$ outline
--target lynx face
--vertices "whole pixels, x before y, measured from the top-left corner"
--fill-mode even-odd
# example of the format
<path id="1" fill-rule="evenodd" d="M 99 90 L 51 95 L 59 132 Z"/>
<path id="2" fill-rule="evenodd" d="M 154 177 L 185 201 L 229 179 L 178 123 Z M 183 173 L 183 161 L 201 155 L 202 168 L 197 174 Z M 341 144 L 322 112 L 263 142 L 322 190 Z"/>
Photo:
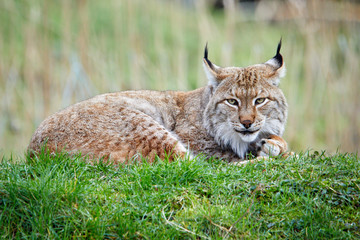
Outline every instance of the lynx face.
<path id="1" fill-rule="evenodd" d="M 279 80 L 285 74 L 285 69 L 280 51 L 281 43 L 279 43 L 278 51 L 275 57 L 263 64 L 259 64 L 243 68 L 237 67 L 233 67 L 221 68 L 210 62 L 207 58 L 207 48 L 205 51 L 204 66 L 212 91 L 212 95 L 204 113 L 204 123 L 206 128 L 219 144 L 225 147 L 229 147 L 241 157 L 244 157 L 251 143 L 258 142 L 271 135 L 281 136 L 283 133 L 287 115 L 287 104 L 282 91 L 278 88 Z"/>

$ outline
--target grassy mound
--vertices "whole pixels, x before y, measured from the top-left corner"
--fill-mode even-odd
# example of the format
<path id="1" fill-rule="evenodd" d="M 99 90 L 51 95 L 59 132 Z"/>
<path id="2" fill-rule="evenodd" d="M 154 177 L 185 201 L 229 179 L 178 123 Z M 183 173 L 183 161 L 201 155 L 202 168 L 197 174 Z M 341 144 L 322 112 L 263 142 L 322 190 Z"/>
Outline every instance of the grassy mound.
<path id="1" fill-rule="evenodd" d="M 71 157 L 65 154 L 52 155 L 44 154 L 35 159 L 28 158 L 22 163 L 12 163 L 11 159 L 3 159 L 0 164 L 0 237 L 5 238 L 40 238 L 63 239 L 74 238 L 169 239 L 280 238 L 293 239 L 297 238 L 318 239 L 332 238 L 351 239 L 360 237 L 360 163 L 356 154 L 338 154 L 331 156 L 317 153 L 313 154 L 306 153 L 297 157 L 286 159 L 275 159 L 242 166 L 229 165 L 219 160 L 205 160 L 200 157 L 194 161 L 186 160 L 169 163 L 161 160 L 151 165 L 145 163 L 139 164 L 115 166 L 102 163 L 88 164 L 79 156 Z"/>

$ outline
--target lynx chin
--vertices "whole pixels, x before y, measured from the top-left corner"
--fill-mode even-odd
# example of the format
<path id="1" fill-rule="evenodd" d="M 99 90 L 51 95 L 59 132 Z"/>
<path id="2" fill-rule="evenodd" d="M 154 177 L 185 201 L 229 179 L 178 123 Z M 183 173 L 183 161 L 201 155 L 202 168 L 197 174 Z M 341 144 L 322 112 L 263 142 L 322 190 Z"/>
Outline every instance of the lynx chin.
<path id="1" fill-rule="evenodd" d="M 92 159 L 103 158 L 114 163 L 137 161 L 139 154 L 152 162 L 156 156 L 164 159 L 167 155 L 171 160 L 190 154 L 194 156 L 201 153 L 208 157 L 217 157 L 229 162 L 245 162 L 249 153 L 253 156 L 274 156 L 284 153 L 287 149 L 287 143 L 282 139 L 287 116 L 287 105 L 285 97 L 279 87 L 280 80 L 285 74 L 285 68 L 282 55 L 280 54 L 281 40 L 277 48 L 276 55 L 265 63 L 252 65 L 247 67 L 220 67 L 211 62 L 208 58 L 208 50 L 206 45 L 203 60 L 203 65 L 208 81 L 207 86 L 189 92 L 173 91 L 166 91 L 162 92 L 145 90 L 137 91 L 128 91 L 102 94 L 70 106 L 50 116 L 42 122 L 33 135 L 27 150 L 32 154 L 38 154 L 44 144 L 50 152 L 65 151 L 72 153 L 80 152 Z"/>

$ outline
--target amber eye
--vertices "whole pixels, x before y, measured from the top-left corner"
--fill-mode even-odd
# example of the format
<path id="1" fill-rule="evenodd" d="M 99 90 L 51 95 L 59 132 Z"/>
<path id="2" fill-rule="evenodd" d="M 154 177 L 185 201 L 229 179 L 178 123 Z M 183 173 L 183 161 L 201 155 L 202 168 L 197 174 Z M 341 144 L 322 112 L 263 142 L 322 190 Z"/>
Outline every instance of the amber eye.
<path id="1" fill-rule="evenodd" d="M 266 98 L 259 98 L 255 100 L 255 105 L 258 105 L 264 102 Z"/>
<path id="2" fill-rule="evenodd" d="M 226 100 L 230 105 L 234 105 L 237 106 L 238 105 L 238 101 L 234 99 L 228 99 Z"/>

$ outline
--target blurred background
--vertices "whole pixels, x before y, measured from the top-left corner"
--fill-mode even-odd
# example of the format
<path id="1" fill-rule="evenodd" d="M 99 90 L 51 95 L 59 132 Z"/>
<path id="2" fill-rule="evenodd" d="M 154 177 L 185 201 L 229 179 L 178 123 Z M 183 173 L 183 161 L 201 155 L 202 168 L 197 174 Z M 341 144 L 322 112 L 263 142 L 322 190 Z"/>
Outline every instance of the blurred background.
<path id="1" fill-rule="evenodd" d="M 289 114 L 285 136 L 291 149 L 297 151 L 315 150 L 333 152 L 358 152 L 360 146 L 360 1 L 292 0 L 273 1 L 203 0 L 66 0 L 58 1 L 36 0 L 1 0 L 0 7 L 0 155 L 23 155 L 34 131 L 43 119 L 55 112 L 71 104 L 98 94 L 133 89 L 180 90 L 190 90 L 206 85 L 207 81 L 202 68 L 203 49 L 207 41 L 209 46 L 209 59 L 219 66 L 245 66 L 266 61 L 275 55 L 277 44 L 281 36 L 283 40 L 282 52 L 287 68 L 287 74 L 280 84 L 289 104 Z"/>

